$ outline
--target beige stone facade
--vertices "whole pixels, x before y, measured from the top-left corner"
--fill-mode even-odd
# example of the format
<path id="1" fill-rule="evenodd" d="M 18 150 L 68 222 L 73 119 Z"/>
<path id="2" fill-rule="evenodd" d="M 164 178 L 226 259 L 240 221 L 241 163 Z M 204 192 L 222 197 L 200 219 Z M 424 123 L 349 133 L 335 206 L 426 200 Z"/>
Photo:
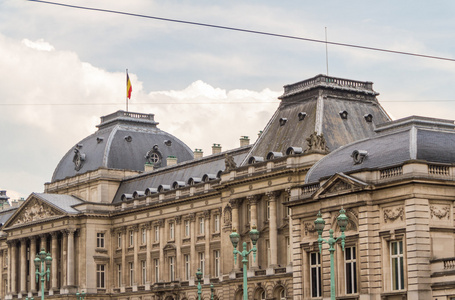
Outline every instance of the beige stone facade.
<path id="1" fill-rule="evenodd" d="M 5 208 L 0 214 L 3 224 L 0 239 L 0 299 L 11 299 L 40 296 L 43 291 L 35 279 L 34 258 L 43 247 L 53 258 L 44 292 L 48 299 L 76 299 L 76 291 L 85 292 L 88 299 L 148 300 L 197 299 L 196 270 L 202 270 L 202 299 L 210 299 L 210 284 L 214 285 L 214 299 L 242 299 L 242 258 L 234 262 L 233 249 L 229 236 L 234 229 L 240 234 L 239 250 L 244 241 L 251 250 L 249 232 L 255 225 L 260 233 L 256 261 L 250 253 L 247 265 L 249 299 L 328 299 L 330 295 L 330 262 L 328 245 L 324 243 L 320 254 L 314 221 L 319 210 L 326 223 L 323 238 L 327 238 L 332 228 L 337 238 L 341 234 L 336 222 L 340 209 L 345 208 L 348 219 L 344 251 L 339 241 L 335 248 L 335 282 L 337 299 L 418 299 L 449 300 L 455 298 L 455 274 L 454 211 L 455 189 L 453 158 L 449 153 L 455 143 L 455 126 L 448 121 L 423 118 L 412 118 L 391 122 L 380 107 L 371 83 L 337 79 L 322 75 L 291 86 L 286 86 L 281 105 L 257 141 L 250 145 L 243 136 L 240 148 L 193 159 L 182 159 L 182 148 L 174 149 L 178 141 L 167 140 L 134 146 L 136 141 L 145 142 L 135 133 L 149 130 L 130 126 L 157 126 L 151 115 L 121 112 L 105 117 L 97 133 L 77 144 L 73 160 L 71 150 L 56 169 L 52 182 L 46 184 L 44 193 L 34 193 L 18 208 Z M 141 157 L 143 170 L 132 167 L 123 169 L 105 164 L 113 161 L 124 162 L 118 151 L 101 160 L 99 167 L 93 164 L 97 148 L 108 140 L 111 144 L 99 153 L 105 153 L 118 144 L 124 147 L 150 147 Z M 165 151 L 174 161 L 165 165 Z M 122 133 L 116 142 L 113 131 Z"/>

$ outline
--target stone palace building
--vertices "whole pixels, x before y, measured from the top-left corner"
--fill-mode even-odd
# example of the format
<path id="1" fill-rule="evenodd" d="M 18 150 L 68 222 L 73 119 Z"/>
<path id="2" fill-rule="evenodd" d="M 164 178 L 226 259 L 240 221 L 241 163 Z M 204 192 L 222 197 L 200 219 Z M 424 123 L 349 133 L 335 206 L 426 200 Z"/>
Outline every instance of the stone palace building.
<path id="1" fill-rule="evenodd" d="M 214 299 L 242 299 L 242 259 L 235 261 L 229 236 L 234 228 L 251 250 L 249 231 L 255 226 L 260 233 L 256 260 L 250 255 L 248 259 L 248 299 L 328 299 L 330 295 L 330 260 L 327 243 L 319 250 L 314 221 L 319 210 L 326 223 L 323 237 L 327 238 L 331 228 L 337 237 L 341 234 L 336 222 L 340 209 L 344 208 L 349 219 L 344 252 L 338 243 L 335 252 L 335 282 L 337 299 L 381 300 L 386 299 L 422 299 L 445 300 L 455 299 L 455 245 L 454 241 L 455 161 L 455 126 L 453 121 L 412 116 L 393 122 L 378 102 L 372 83 L 318 75 L 310 79 L 285 86 L 280 105 L 256 141 L 251 144 L 248 137 L 241 137 L 239 148 L 221 152 L 221 145 L 213 144 L 213 154 L 204 156 L 201 150 L 192 151 L 178 138 L 158 128 L 154 115 L 121 111 L 102 117 L 97 131 L 74 145 L 62 158 L 44 192 L 31 194 L 20 206 L 0 209 L 0 299 L 14 299 L 44 295 L 49 299 L 76 299 L 76 292 L 86 292 L 86 300 L 197 300 L 196 270 L 202 270 L 202 299 L 210 299 L 210 283 L 214 289 Z M 34 258 L 42 248 L 51 254 L 50 277 L 43 290 L 35 280 Z"/>

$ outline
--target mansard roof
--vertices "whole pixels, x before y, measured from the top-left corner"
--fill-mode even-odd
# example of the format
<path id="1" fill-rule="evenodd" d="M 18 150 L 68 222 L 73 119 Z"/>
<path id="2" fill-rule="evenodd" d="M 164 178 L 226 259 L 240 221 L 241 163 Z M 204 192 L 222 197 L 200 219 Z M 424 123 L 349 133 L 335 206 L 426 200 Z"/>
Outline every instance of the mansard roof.
<path id="1" fill-rule="evenodd" d="M 281 102 L 279 107 L 267 125 L 263 132 L 242 164 L 247 164 L 250 157 L 264 157 L 271 152 L 278 152 L 285 153 L 289 147 L 299 147 L 304 151 L 308 149 L 307 140 L 311 134 L 316 133 L 324 136 L 329 151 L 333 151 L 343 145 L 373 136 L 376 124 L 377 125 L 391 120 L 376 99 L 377 93 L 373 90 L 371 82 L 364 82 L 338 78 L 323 75 L 319 75 L 313 78 L 290 85 L 285 86 L 284 94 L 280 97 Z"/>
<path id="2" fill-rule="evenodd" d="M 218 178 L 220 173 L 225 170 L 225 160 L 227 155 L 232 157 L 238 167 L 243 160 L 252 146 L 246 146 L 186 162 L 181 163 L 131 177 L 122 181 L 113 200 L 113 203 L 121 202 L 124 195 L 128 198 L 132 198 L 134 194 L 140 195 L 148 189 L 155 192 L 165 189 L 178 188 L 207 180 L 213 180 Z"/>
<path id="3" fill-rule="evenodd" d="M 154 114 L 145 114 L 121 111 L 101 117 L 101 124 L 97 126 L 100 130 L 80 141 L 66 153 L 59 163 L 55 170 L 52 178 L 52 182 L 75 176 L 89 171 L 93 171 L 101 167 L 112 169 L 121 169 L 137 171 L 143 171 L 146 162 L 148 153 L 155 152 L 159 157 L 160 163 L 155 166 L 167 166 L 166 158 L 169 156 L 175 156 L 179 162 L 181 162 L 193 159 L 193 153 L 189 147 L 180 140 L 172 135 L 159 129 L 154 119 Z"/>
<path id="4" fill-rule="evenodd" d="M 317 182 L 322 178 L 326 178 L 336 173 L 342 172 L 348 174 L 363 170 L 372 170 L 396 166 L 411 160 L 418 160 L 433 163 L 455 163 L 455 126 L 453 120 L 447 120 L 413 116 L 379 125 L 376 130 L 377 136 L 365 139 L 343 146 L 324 157 L 311 168 L 306 176 L 305 183 Z"/>

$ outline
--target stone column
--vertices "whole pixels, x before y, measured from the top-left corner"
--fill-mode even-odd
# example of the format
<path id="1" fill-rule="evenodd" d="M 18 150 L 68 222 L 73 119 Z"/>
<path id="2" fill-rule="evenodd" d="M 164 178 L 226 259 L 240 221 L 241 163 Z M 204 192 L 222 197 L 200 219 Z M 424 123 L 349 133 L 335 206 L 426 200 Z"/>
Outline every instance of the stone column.
<path id="1" fill-rule="evenodd" d="M 67 284 L 69 287 L 74 286 L 75 267 L 74 246 L 75 248 L 74 241 L 74 234 L 76 230 L 76 229 L 71 228 L 67 230 L 68 235 L 68 239 L 67 243 L 68 243 L 67 249 L 67 253 L 68 257 L 67 258 L 67 280 L 68 280 Z"/>
<path id="2" fill-rule="evenodd" d="M 40 248 L 38 252 L 40 252 L 43 248 L 47 253 L 49 249 L 46 249 L 47 235 L 48 234 L 40 234 L 41 243 L 40 244 Z"/>
<path id="3" fill-rule="evenodd" d="M 252 196 L 247 196 L 246 198 L 250 207 L 251 220 L 250 221 L 250 230 L 252 230 L 255 225 L 257 229 L 258 224 L 257 213 L 257 204 L 258 196 L 254 195 L 250 195 Z M 250 255 L 251 265 L 251 270 L 255 270 L 258 269 L 259 252 L 257 252 L 256 255 L 256 260 L 253 259 L 252 255 Z"/>
<path id="4" fill-rule="evenodd" d="M 58 245 L 58 232 L 52 232 L 51 235 L 52 240 L 51 241 L 51 255 L 52 259 L 51 272 L 51 290 L 53 291 L 57 291 L 58 289 L 57 272 L 58 274 L 57 267 L 58 259 L 57 261 L 58 253 L 57 255 Z"/>
<path id="5" fill-rule="evenodd" d="M 182 268 L 180 267 L 182 263 L 181 254 L 181 216 L 176 216 L 175 219 L 175 242 L 176 248 L 175 269 L 175 280 L 179 280 L 183 277 L 181 272 Z"/>
<path id="6" fill-rule="evenodd" d="M 153 270 L 151 254 L 152 236 L 152 228 L 151 223 L 147 223 L 145 226 L 146 230 L 146 269 L 147 267 L 146 274 L 146 286 L 149 287 L 145 289 L 150 289 L 150 287 L 152 276 L 152 268 Z"/>
<path id="7" fill-rule="evenodd" d="M 287 207 L 284 207 L 284 209 L 288 209 L 289 210 L 288 219 L 289 235 L 290 259 L 288 262 L 287 266 L 291 268 L 289 271 L 292 272 L 293 258 L 293 232 L 292 221 L 292 217 L 291 212 L 292 214 L 292 209 Z M 291 190 L 292 189 L 288 188 L 286 190 L 287 201 L 290 201 L 291 194 Z M 285 246 L 288 247 L 288 245 Z"/>
<path id="8" fill-rule="evenodd" d="M 62 283 L 62 287 L 66 287 L 68 285 L 67 266 L 67 260 L 68 254 L 67 256 L 68 246 L 68 238 L 67 231 L 65 230 L 61 231 L 61 232 L 63 236 L 62 243 L 62 254 L 61 265 Z"/>
<path id="9" fill-rule="evenodd" d="M 10 265 L 11 283 L 11 289 L 10 287 L 11 294 L 16 295 L 17 293 L 17 274 L 16 267 L 17 269 L 16 249 L 16 241 L 12 241 L 11 243 L 10 260 Z"/>
<path id="10" fill-rule="evenodd" d="M 133 230 L 133 248 L 134 246 L 133 253 L 133 266 L 134 270 L 133 287 L 133 291 L 137 291 L 137 287 L 141 281 L 140 282 L 141 268 L 139 265 L 138 258 L 138 251 L 139 247 L 138 236 L 139 229 L 138 225 L 135 225 L 130 229 Z"/>
<path id="11" fill-rule="evenodd" d="M 164 229 L 165 225 L 165 221 L 162 219 L 160 220 L 159 220 L 158 224 L 160 228 L 159 231 L 160 248 L 159 255 L 160 262 L 159 263 L 159 275 L 160 277 L 158 282 L 162 282 L 165 277 L 164 276 L 164 269 L 165 265 L 164 258 L 165 235 L 165 231 Z"/>
<path id="12" fill-rule="evenodd" d="M 31 238 L 30 236 L 30 259 L 29 263 L 30 277 L 30 292 L 32 293 L 36 293 L 37 289 L 36 288 L 36 283 L 35 272 L 36 268 L 34 262 L 37 252 L 36 236 L 32 236 Z"/>
<path id="13" fill-rule="evenodd" d="M 124 227 L 121 229 L 122 239 L 122 264 L 122 282 L 121 286 L 124 293 L 124 289 L 126 285 L 127 287 L 127 268 L 126 264 L 127 244 L 127 229 L 128 228 Z"/>
<path id="14" fill-rule="evenodd" d="M 239 220 L 239 207 L 241 204 L 243 200 L 241 199 L 231 199 L 229 202 L 231 206 L 232 210 L 232 230 L 236 230 L 240 235 Z M 237 256 L 237 262 L 234 261 L 234 271 L 237 271 L 236 272 L 240 270 L 240 265 L 242 260 L 240 256 Z M 237 245 L 237 250 L 242 251 L 243 249 L 242 242 L 240 239 L 238 246 Z"/>
<path id="15" fill-rule="evenodd" d="M 275 192 L 267 192 L 266 194 L 270 203 L 270 208 L 269 231 L 270 253 L 270 266 L 267 266 L 273 268 L 277 266 L 277 211 L 276 207 L 277 203 L 277 193 Z"/>
<path id="16" fill-rule="evenodd" d="M 23 296 L 27 293 L 27 289 L 26 280 L 27 280 L 26 273 L 27 265 L 26 267 L 27 262 L 26 255 L 26 241 L 28 241 L 24 238 L 21 238 L 20 241 L 20 292 Z"/>
<path id="17" fill-rule="evenodd" d="M 195 279 L 195 274 L 198 268 L 198 264 L 197 263 L 198 259 L 196 253 L 196 232 L 195 223 L 196 217 L 194 213 L 190 213 L 192 214 L 189 214 L 190 228 L 190 234 L 191 238 L 190 245 L 190 260 L 191 264 L 190 277 L 193 281 L 194 283 Z"/>
<path id="18" fill-rule="evenodd" d="M 205 210 L 207 211 L 204 211 L 204 219 L 205 225 L 204 223 L 205 229 L 204 227 L 205 239 L 205 262 L 204 267 L 205 265 L 204 276 L 204 283 L 209 283 L 211 266 L 214 265 L 211 263 L 210 246 L 211 235 L 210 224 L 211 214 L 209 210 Z"/>

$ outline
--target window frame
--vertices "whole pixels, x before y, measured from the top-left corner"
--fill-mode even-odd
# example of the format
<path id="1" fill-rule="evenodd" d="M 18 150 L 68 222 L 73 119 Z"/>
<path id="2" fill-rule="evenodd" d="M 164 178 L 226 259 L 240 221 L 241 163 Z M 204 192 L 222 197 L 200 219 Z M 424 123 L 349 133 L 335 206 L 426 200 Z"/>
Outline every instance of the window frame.
<path id="1" fill-rule="evenodd" d="M 322 270 L 321 255 L 319 251 L 315 251 L 317 252 L 311 252 L 309 253 L 310 285 L 310 294 L 311 298 L 317 298 L 322 297 Z M 315 255 L 316 259 L 314 265 L 313 262 L 313 255 Z M 316 290 L 314 290 L 314 287 L 316 287 Z M 315 271 L 313 274 L 313 270 Z"/>
<path id="2" fill-rule="evenodd" d="M 106 281 L 105 283 L 106 275 L 106 265 L 104 264 L 97 264 L 96 267 L 96 285 L 97 289 L 105 289 L 106 287 Z"/>
<path id="3" fill-rule="evenodd" d="M 358 294 L 358 283 L 357 260 L 357 248 L 356 244 L 351 246 L 346 246 L 343 253 L 344 274 L 345 286 L 345 294 L 349 295 Z M 348 253 L 351 256 L 348 259 Z M 349 277 L 351 279 L 348 281 Z"/>
<path id="4" fill-rule="evenodd" d="M 402 239 L 398 240 L 389 241 L 389 247 L 390 265 L 390 269 L 391 291 L 400 291 L 405 289 L 405 284 L 404 261 L 404 244 Z M 398 253 L 393 253 L 394 249 L 393 245 L 397 245 L 396 250 L 402 252 Z M 397 274 L 395 274 L 394 269 L 394 260 L 396 260 L 396 268 Z"/>
<path id="5" fill-rule="evenodd" d="M 105 233 L 103 232 L 97 232 L 97 248 L 105 248 Z"/>

